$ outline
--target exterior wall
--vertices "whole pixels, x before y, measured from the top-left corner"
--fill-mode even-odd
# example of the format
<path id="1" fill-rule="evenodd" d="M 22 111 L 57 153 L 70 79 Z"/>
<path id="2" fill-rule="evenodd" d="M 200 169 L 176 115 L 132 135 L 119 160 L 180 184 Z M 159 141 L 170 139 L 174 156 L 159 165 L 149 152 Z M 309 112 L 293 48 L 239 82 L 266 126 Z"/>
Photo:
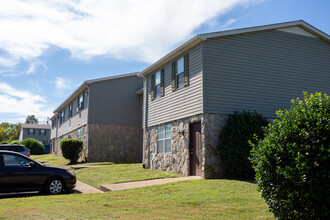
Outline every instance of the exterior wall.
<path id="1" fill-rule="evenodd" d="M 172 91 L 172 86 L 171 82 L 172 76 L 172 62 L 181 57 L 180 56 L 168 63 L 164 66 L 165 70 L 164 81 L 165 93 L 163 97 L 158 97 L 151 101 L 151 76 L 148 77 L 146 81 L 147 83 L 147 121 L 148 127 L 182 118 L 188 117 L 202 113 L 202 54 L 201 44 L 193 49 L 189 53 L 189 86 L 185 87 Z"/>
<path id="2" fill-rule="evenodd" d="M 157 128 L 165 124 L 148 127 L 145 136 L 145 142 L 144 167 L 151 169 L 177 173 L 183 176 L 189 176 L 190 168 L 189 139 L 189 125 L 196 122 L 201 122 L 202 148 L 202 155 L 203 159 L 202 166 L 202 178 L 218 178 L 222 177 L 221 163 L 218 151 L 219 137 L 221 131 L 228 117 L 227 115 L 213 114 L 202 114 L 170 122 L 172 125 L 172 134 L 171 151 L 170 153 L 160 154 L 157 153 Z M 180 138 L 179 133 L 180 126 L 183 126 L 184 135 Z"/>
<path id="3" fill-rule="evenodd" d="M 98 82 L 91 84 L 90 89 L 89 118 L 89 124 L 94 124 L 101 123 L 110 124 L 133 125 L 137 125 L 141 126 L 141 118 L 140 97 L 135 93 L 143 88 L 143 79 L 134 75 L 129 77 L 125 77 Z"/>
<path id="4" fill-rule="evenodd" d="M 60 147 L 60 141 L 64 139 L 78 139 L 77 132 L 78 129 L 82 128 L 82 135 L 81 139 L 83 142 L 83 146 L 84 146 L 82 151 L 81 156 L 78 161 L 83 161 L 85 158 L 85 153 L 88 148 L 88 144 L 86 144 L 86 131 L 87 125 L 85 125 L 70 132 L 66 134 L 58 137 L 51 140 L 51 149 L 54 149 L 50 152 L 54 154 L 57 156 L 62 156 L 62 153 Z"/>
<path id="5" fill-rule="evenodd" d="M 239 111 L 251 109 L 260 113 L 269 118 L 274 118 L 276 110 L 289 108 L 291 98 L 302 97 L 302 91 L 313 92 L 320 92 L 329 94 L 330 90 L 330 45 L 321 39 L 300 34 L 291 33 L 286 31 L 273 30 L 209 39 L 203 43 L 203 64 L 204 113 L 232 114 L 235 111 Z"/>
<path id="6" fill-rule="evenodd" d="M 88 161 L 107 161 L 125 163 L 141 162 L 141 126 L 137 125 L 132 126 L 130 125 L 122 125 L 100 124 L 89 124 L 88 133 L 89 136 L 88 141 Z"/>
<path id="7" fill-rule="evenodd" d="M 46 133 L 45 135 L 41 135 L 40 136 L 39 131 L 41 129 L 33 128 L 35 130 L 35 134 L 28 134 L 28 132 L 29 128 L 23 128 L 22 130 L 21 128 L 19 139 L 21 141 L 28 138 L 33 138 L 43 143 L 44 144 L 49 144 L 50 138 L 50 134 L 51 130 L 49 129 L 44 129 Z"/>
<path id="8" fill-rule="evenodd" d="M 86 125 L 87 124 L 88 106 L 89 97 L 85 89 L 85 96 L 84 109 L 80 110 L 77 111 L 78 103 L 78 97 L 76 97 L 73 101 L 73 114 L 71 118 L 69 118 L 69 108 L 68 104 L 65 108 L 65 113 L 64 122 L 60 123 L 60 119 L 58 118 L 57 117 L 57 122 L 53 130 L 52 134 L 56 133 L 56 129 L 58 129 L 57 132 L 57 137 L 60 137 L 69 133 L 77 129 L 82 126 Z"/>

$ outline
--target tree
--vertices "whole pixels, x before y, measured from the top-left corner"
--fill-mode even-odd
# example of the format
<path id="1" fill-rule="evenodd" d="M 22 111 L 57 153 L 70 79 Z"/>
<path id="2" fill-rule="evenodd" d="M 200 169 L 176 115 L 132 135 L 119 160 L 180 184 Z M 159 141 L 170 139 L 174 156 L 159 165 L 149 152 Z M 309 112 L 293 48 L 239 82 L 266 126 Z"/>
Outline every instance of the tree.
<path id="1" fill-rule="evenodd" d="M 10 142 L 19 138 L 19 135 L 20 123 L 16 124 L 11 124 L 7 122 L 2 122 L 0 125 L 0 142 L 3 141 Z"/>
<path id="2" fill-rule="evenodd" d="M 265 128 L 265 137 L 256 144 L 252 144 L 251 161 L 255 170 L 257 183 L 261 191 L 261 195 L 266 201 L 270 209 L 275 215 L 281 219 L 330 219 L 330 172 L 329 168 L 330 160 L 330 97 L 325 94 L 322 98 L 321 93 L 309 94 L 304 91 L 304 100 L 297 99 L 292 101 L 291 109 L 277 112 L 278 119 L 274 120 L 273 124 Z"/>
<path id="3" fill-rule="evenodd" d="M 39 124 L 39 122 L 37 118 L 36 119 L 35 115 L 28 115 L 26 119 L 25 124 Z"/>

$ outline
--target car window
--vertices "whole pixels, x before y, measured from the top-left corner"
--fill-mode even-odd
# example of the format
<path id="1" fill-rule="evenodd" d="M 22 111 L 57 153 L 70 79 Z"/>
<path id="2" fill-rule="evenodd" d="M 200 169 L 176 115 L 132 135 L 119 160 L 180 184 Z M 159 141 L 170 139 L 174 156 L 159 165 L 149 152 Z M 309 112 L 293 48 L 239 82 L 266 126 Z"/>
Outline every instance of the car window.
<path id="1" fill-rule="evenodd" d="M 23 157 L 16 155 L 7 154 L 3 154 L 3 158 L 4 166 L 7 167 L 29 167 L 30 165 L 30 161 L 27 159 Z"/>

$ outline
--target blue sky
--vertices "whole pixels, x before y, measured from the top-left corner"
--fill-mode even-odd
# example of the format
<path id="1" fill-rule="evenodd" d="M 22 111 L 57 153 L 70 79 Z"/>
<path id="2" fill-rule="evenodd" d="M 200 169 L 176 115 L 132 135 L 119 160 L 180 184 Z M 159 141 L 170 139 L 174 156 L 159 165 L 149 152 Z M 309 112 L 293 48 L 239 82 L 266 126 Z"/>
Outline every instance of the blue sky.
<path id="1" fill-rule="evenodd" d="M 157 1 L 139 0 L 77 0 L 73 1 L 57 0 L 53 1 L 37 0 L 24 1 L 20 0 L 0 0 L 0 105 L 0 122 L 23 123 L 27 115 L 34 114 L 42 122 L 52 115 L 52 111 L 63 101 L 85 80 L 127 73 L 140 71 L 159 59 L 164 55 L 197 34 L 232 29 L 283 22 L 302 19 L 325 33 L 330 35 L 330 0 L 324 0 L 179 0 L 161 0 Z"/>

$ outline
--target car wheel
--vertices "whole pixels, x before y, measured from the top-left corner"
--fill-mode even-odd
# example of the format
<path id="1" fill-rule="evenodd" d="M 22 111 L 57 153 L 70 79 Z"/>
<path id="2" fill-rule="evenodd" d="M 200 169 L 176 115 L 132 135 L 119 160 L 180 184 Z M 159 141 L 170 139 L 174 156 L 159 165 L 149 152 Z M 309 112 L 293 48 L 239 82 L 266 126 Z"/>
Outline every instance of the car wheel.
<path id="1" fill-rule="evenodd" d="M 63 189 L 64 191 L 64 186 L 63 181 L 59 178 L 51 178 L 51 179 L 47 181 L 45 188 L 45 190 L 47 194 L 56 195 L 62 193 Z"/>

